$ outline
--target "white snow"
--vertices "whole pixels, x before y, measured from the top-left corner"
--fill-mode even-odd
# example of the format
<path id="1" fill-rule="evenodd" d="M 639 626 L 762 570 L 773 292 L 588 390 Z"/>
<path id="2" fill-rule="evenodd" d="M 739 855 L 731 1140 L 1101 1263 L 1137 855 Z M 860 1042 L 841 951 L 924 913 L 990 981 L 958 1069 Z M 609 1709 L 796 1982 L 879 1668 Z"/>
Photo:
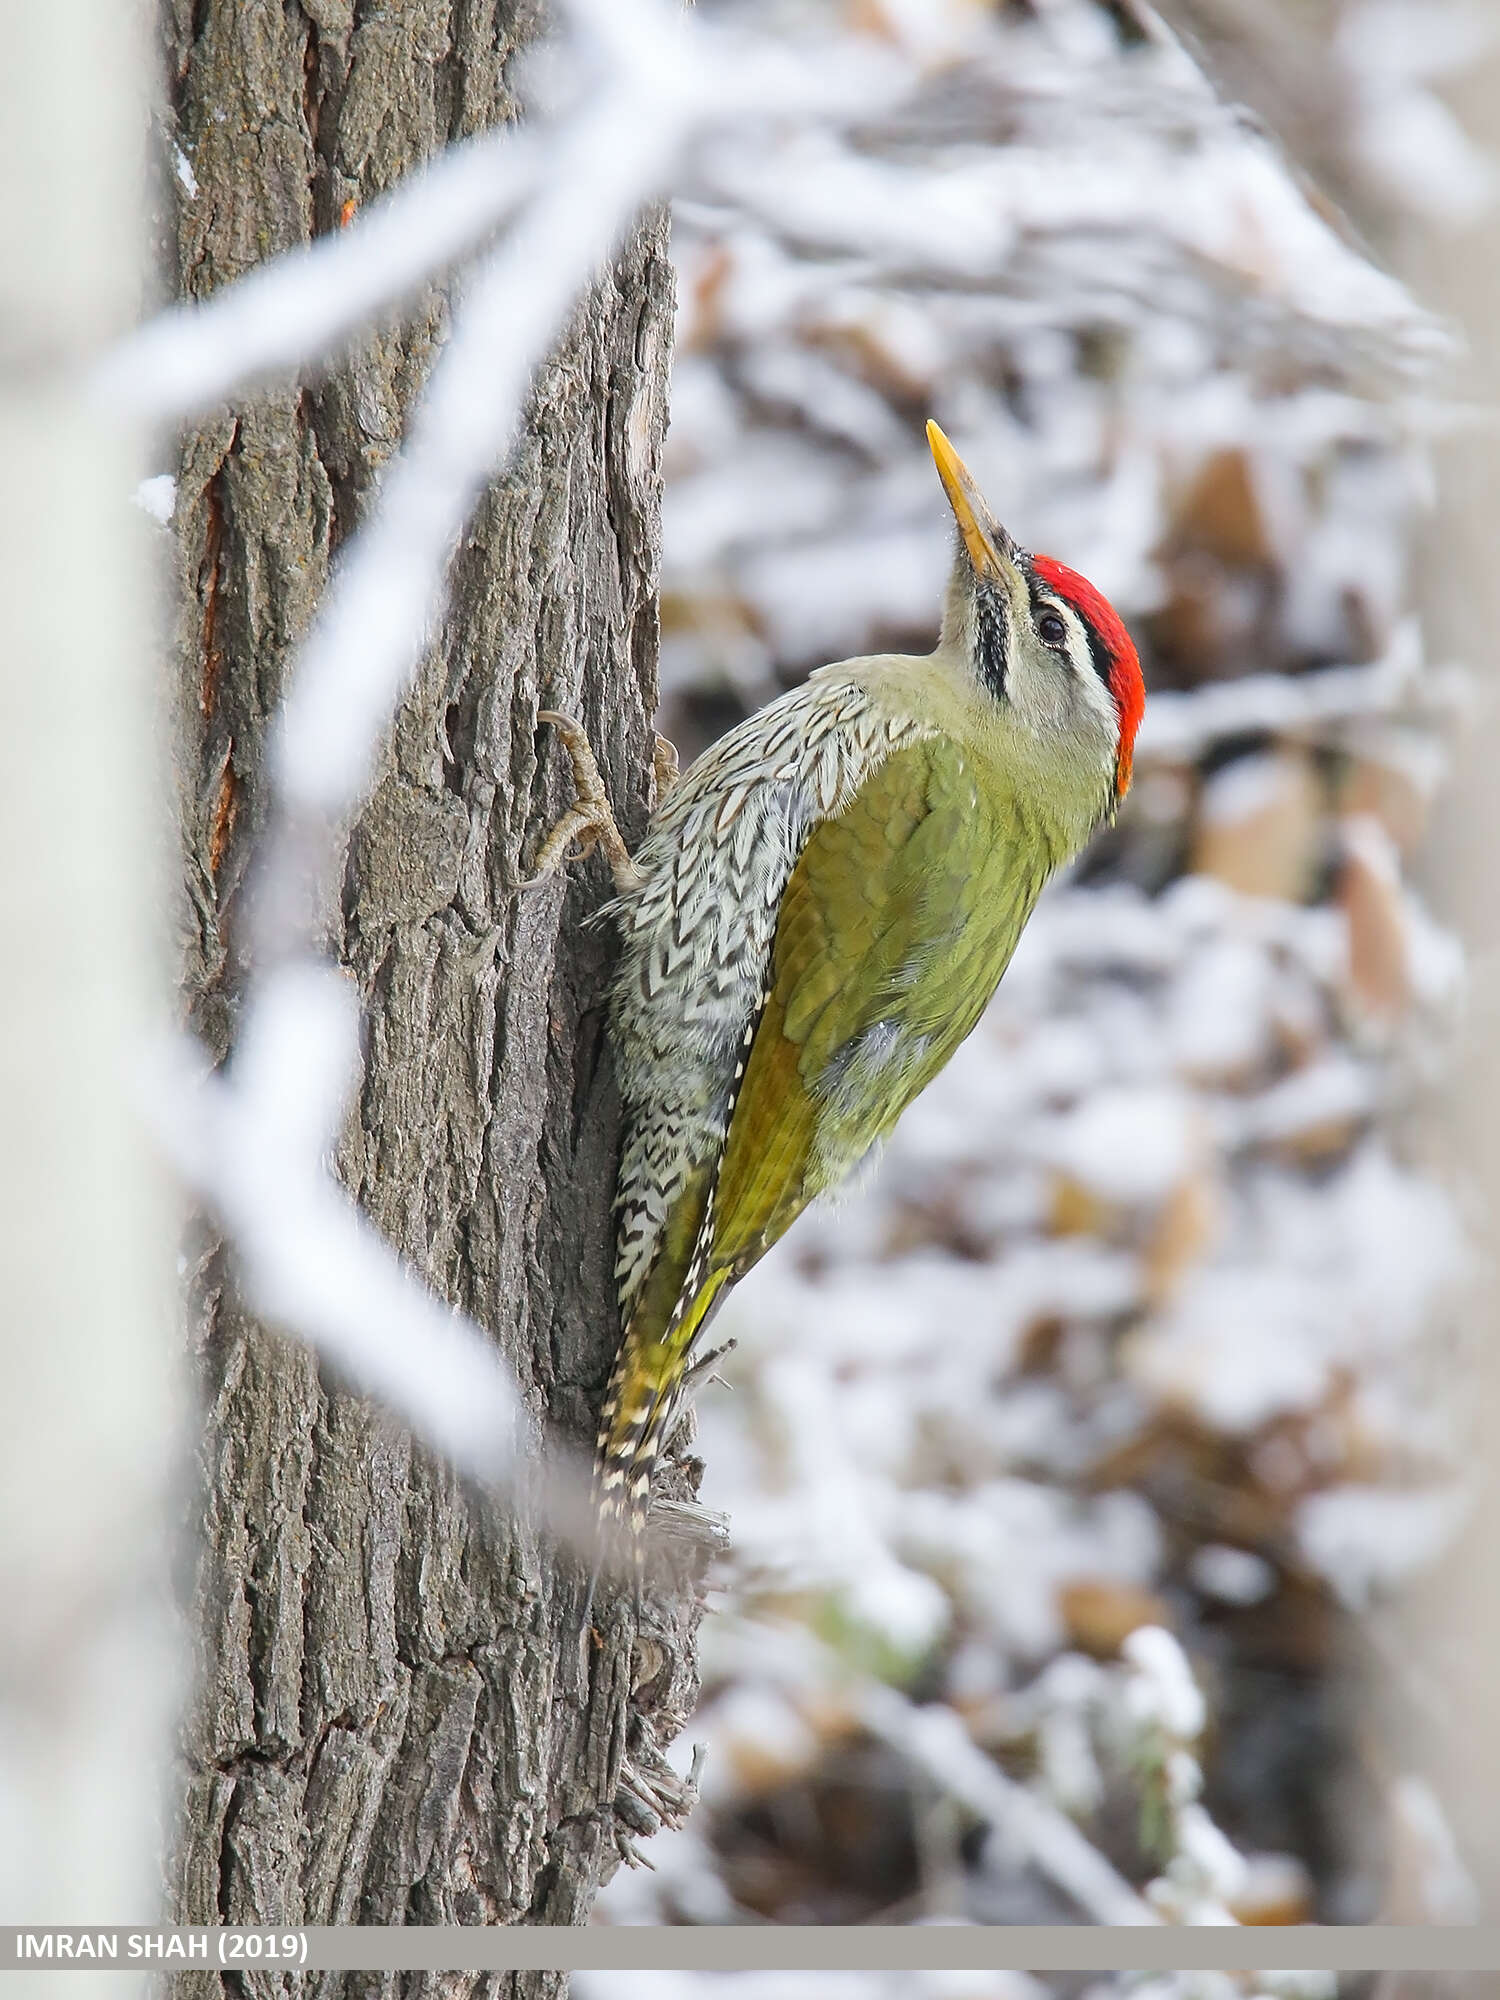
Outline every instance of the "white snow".
<path id="1" fill-rule="evenodd" d="M 1333 1583 L 1347 1603 L 1360 1606 L 1427 1566 L 1448 1545 L 1469 1508 L 1472 1496 L 1454 1484 L 1427 1490 L 1402 1491 L 1349 1484 L 1309 1495 L 1299 1506 L 1295 1527 L 1301 1555 Z"/>
<path id="2" fill-rule="evenodd" d="M 174 173 L 181 187 L 190 200 L 196 200 L 199 191 L 196 178 L 191 165 L 181 147 L 174 140 L 170 148 Z"/>
<path id="3" fill-rule="evenodd" d="M 1184 1742 L 1195 1742 L 1206 1725 L 1206 1710 L 1203 1697 L 1176 1639 L 1160 1626 L 1143 1626 L 1130 1633 L 1121 1645 L 1121 1656 L 1138 1671 L 1127 1692 L 1127 1707 L 1141 1723 L 1152 1722 L 1169 1735 Z"/>
<path id="4" fill-rule="evenodd" d="M 1275 1573 L 1266 1561 L 1250 1551 L 1218 1543 L 1207 1543 L 1195 1550 L 1189 1566 L 1193 1584 L 1205 1594 L 1230 1604 L 1249 1605 L 1264 1601 L 1275 1588 Z"/>
<path id="5" fill-rule="evenodd" d="M 137 504 L 154 520 L 163 525 L 170 523 L 176 505 L 176 480 L 171 474 L 161 474 L 142 480 L 136 488 L 134 496 Z"/>

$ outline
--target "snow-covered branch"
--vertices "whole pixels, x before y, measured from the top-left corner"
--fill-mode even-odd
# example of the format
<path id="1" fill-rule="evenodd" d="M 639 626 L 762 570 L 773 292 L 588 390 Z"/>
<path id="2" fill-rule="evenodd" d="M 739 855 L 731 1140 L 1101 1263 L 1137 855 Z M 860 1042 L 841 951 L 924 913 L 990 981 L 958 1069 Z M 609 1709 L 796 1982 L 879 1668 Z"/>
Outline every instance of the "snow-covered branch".
<path id="1" fill-rule="evenodd" d="M 280 372 L 306 371 L 325 361 L 378 313 L 402 303 L 438 272 L 470 255 L 513 214 L 534 188 L 542 147 L 533 133 L 501 128 L 447 149 L 361 213 L 348 227 L 278 256 L 199 303 L 178 304 L 158 315 L 109 352 L 98 372 L 97 389 L 155 423 L 183 420 Z M 182 161 L 188 199 L 196 197 L 189 164 Z"/>
<path id="2" fill-rule="evenodd" d="M 300 654 L 276 734 L 271 770 L 279 804 L 294 813 L 309 811 L 337 818 L 365 788 L 380 739 L 412 677 L 445 594 L 448 556 L 475 500 L 512 445 L 530 381 L 585 287 L 646 199 L 661 186 L 689 122 L 689 105 L 676 86 L 675 66 L 663 74 L 638 54 L 589 108 L 550 132 L 542 189 L 513 231 L 464 286 L 448 344 L 436 365 L 405 445 L 386 473 L 378 507 L 349 547 Z"/>
<path id="3" fill-rule="evenodd" d="M 267 829 L 252 863 L 251 956 L 239 1046 L 226 1072 L 213 1077 L 188 1053 L 173 1062 L 165 1131 L 178 1168 L 226 1230 L 251 1303 L 281 1329 L 305 1339 L 463 1469 L 495 1482 L 514 1464 L 522 1433 L 515 1384 L 485 1334 L 430 1294 L 333 1180 L 328 1163 L 359 1063 L 357 1010 L 323 958 L 320 919 L 348 825 L 372 779 L 383 740 L 445 607 L 449 560 L 476 501 L 511 449 L 534 375 L 642 206 L 668 186 L 676 159 L 697 130 L 739 115 L 785 115 L 810 101 L 866 106 L 885 73 L 879 60 L 825 80 L 785 50 L 682 23 L 655 0 L 569 0 L 564 11 L 585 80 L 564 106 L 541 110 L 525 132 L 499 131 L 441 157 L 335 237 L 272 260 L 202 305 L 173 308 L 123 343 L 96 372 L 95 389 L 159 421 L 181 418 L 272 373 L 318 365 L 371 316 L 459 262 L 508 223 L 498 242 L 456 278 L 451 332 L 367 520 L 350 540 L 289 676 L 290 692 L 272 730 Z"/>
<path id="4" fill-rule="evenodd" d="M 597 195 L 592 212 L 606 254 L 611 224 L 665 184 L 667 163 L 693 132 L 745 114 L 868 108 L 895 90 L 899 74 L 878 56 L 825 77 L 780 46 L 680 22 L 654 0 L 624 0 L 616 7 L 569 0 L 564 12 L 610 73 L 584 109 L 522 128 L 504 126 L 450 146 L 351 217 L 344 227 L 265 262 L 202 301 L 180 303 L 162 312 L 110 350 L 95 372 L 95 392 L 151 424 L 183 421 L 278 374 L 305 373 L 332 359 L 344 344 L 383 311 L 399 307 L 431 280 L 471 259 L 546 185 L 550 200 L 532 216 L 577 208 L 580 187 Z M 570 241 L 541 239 L 533 225 L 524 240 L 543 256 L 528 267 L 507 255 L 504 269 L 525 275 L 508 302 L 523 318 L 533 289 L 546 296 L 571 277 L 570 302 L 587 282 L 590 266 L 570 265 Z M 188 201 L 198 198 L 191 162 L 179 153 L 176 170 Z M 624 124 L 624 155 L 603 150 Z"/>
<path id="5" fill-rule="evenodd" d="M 358 1387 L 395 1409 L 418 1435 L 461 1471 L 486 1482 L 501 1477 L 518 1449 L 524 1420 L 512 1379 L 492 1346 L 403 1267 L 326 1170 L 356 1074 L 358 1023 L 353 988 L 330 967 L 302 959 L 262 978 L 229 1074 L 209 1075 L 184 1041 L 168 1045 L 159 1077 L 160 1127 L 177 1170 L 214 1212 L 236 1250 L 240 1286 L 248 1304 L 273 1324 L 299 1334 Z"/>
<path id="6" fill-rule="evenodd" d="M 1098 1924 L 1147 1926 L 1160 1920 L 1103 1855 L 1060 1810 L 1005 1775 L 968 1736 L 959 1717 L 949 1707 L 916 1705 L 894 1689 L 872 1680 L 862 1687 L 857 1702 L 860 1719 L 869 1731 L 927 1774 L 943 1791 L 1002 1834 Z"/>
<path id="7" fill-rule="evenodd" d="M 1415 702 L 1427 711 L 1451 706 L 1464 697 L 1463 679 L 1433 671 L 1424 661 L 1421 633 L 1415 621 L 1405 621 L 1384 657 L 1368 665 L 1326 667 L 1294 677 L 1278 673 L 1258 674 L 1183 691 L 1155 691 L 1141 731 L 1136 754 L 1143 760 L 1171 761 L 1192 758 L 1226 737 L 1261 732 L 1316 741 L 1340 725 L 1395 713 Z"/>

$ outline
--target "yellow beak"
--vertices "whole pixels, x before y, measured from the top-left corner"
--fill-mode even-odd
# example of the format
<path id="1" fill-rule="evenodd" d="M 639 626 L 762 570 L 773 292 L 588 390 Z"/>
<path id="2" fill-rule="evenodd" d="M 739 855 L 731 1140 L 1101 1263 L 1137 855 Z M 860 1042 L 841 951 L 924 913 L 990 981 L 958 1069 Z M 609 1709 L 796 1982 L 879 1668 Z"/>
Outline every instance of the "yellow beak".
<path id="1" fill-rule="evenodd" d="M 1011 538 L 995 523 L 969 471 L 940 427 L 930 419 L 925 427 L 930 448 L 976 575 L 998 578 L 1002 576 L 1002 551 L 1011 547 Z"/>

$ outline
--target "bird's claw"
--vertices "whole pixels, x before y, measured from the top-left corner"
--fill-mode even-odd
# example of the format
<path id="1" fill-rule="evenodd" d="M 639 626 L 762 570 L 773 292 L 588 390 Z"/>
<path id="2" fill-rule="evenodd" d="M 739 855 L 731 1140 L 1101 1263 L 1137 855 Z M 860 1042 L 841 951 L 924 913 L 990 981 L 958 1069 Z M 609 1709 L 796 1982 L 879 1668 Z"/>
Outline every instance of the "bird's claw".
<path id="1" fill-rule="evenodd" d="M 679 760 L 675 745 L 658 733 L 654 738 L 653 761 L 653 810 L 660 806 L 667 794 L 677 782 L 679 775 Z"/>
<path id="2" fill-rule="evenodd" d="M 572 764 L 578 798 L 547 834 L 536 856 L 532 874 L 519 885 L 524 889 L 534 888 L 560 870 L 571 857 L 569 851 L 577 841 L 580 855 L 600 847 L 608 860 L 617 889 L 621 894 L 639 885 L 640 874 L 621 836 L 586 732 L 576 720 L 557 711 L 542 710 L 537 721 L 550 723 L 559 733 Z"/>
<path id="3" fill-rule="evenodd" d="M 534 888 L 561 870 L 574 855 L 581 857 L 599 847 L 607 857 L 618 892 L 623 893 L 640 885 L 641 873 L 628 851 L 613 814 L 599 768 L 584 728 L 577 720 L 557 711 L 539 710 L 537 721 L 550 723 L 559 734 L 572 763 L 577 799 L 546 835 L 537 854 L 532 874 L 519 885 L 523 889 Z M 677 749 L 666 737 L 655 736 L 653 755 L 653 809 L 660 804 L 679 776 Z"/>

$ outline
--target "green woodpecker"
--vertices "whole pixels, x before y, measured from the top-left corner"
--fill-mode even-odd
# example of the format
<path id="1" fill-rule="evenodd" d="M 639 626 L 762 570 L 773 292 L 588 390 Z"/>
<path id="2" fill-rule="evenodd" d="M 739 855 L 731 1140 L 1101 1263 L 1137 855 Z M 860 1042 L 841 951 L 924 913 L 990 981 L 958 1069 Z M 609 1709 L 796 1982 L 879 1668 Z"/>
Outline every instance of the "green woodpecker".
<path id="1" fill-rule="evenodd" d="M 624 1336 L 602 1411 L 596 1481 L 602 1524 L 638 1535 L 648 1507 L 652 1470 L 711 1311 L 815 1198 L 836 1187 L 885 1137 L 982 1016 L 1049 874 L 1073 857 L 1125 794 L 1145 694 L 1136 651 L 1116 612 L 1087 581 L 1057 561 L 1022 551 L 996 521 L 945 434 L 929 423 L 927 436 L 959 530 L 937 648 L 928 656 L 873 655 L 828 666 L 727 733 L 664 795 L 634 860 L 625 852 L 582 730 L 549 711 L 571 753 L 580 799 L 541 849 L 536 880 L 555 869 L 576 835 L 608 852 L 620 894 L 611 908 L 624 941 L 610 1018 L 626 1127 L 617 1191 L 617 1277 Z"/>

